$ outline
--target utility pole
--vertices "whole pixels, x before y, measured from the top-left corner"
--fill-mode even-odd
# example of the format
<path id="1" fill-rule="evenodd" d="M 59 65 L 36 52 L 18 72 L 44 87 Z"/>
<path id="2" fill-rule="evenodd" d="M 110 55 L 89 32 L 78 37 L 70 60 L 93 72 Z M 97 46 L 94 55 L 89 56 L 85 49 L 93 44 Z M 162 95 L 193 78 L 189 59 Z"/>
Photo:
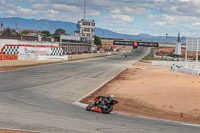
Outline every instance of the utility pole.
<path id="1" fill-rule="evenodd" d="M 84 21 L 86 18 L 86 0 L 84 0 Z"/>
<path id="2" fill-rule="evenodd" d="M 114 33 L 114 39 L 116 36 L 116 29 Z"/>
<path id="3" fill-rule="evenodd" d="M 2 35 L 3 29 L 3 22 L 1 22 L 1 27 L 0 31 L 1 29 L 0 35 Z"/>
<path id="4" fill-rule="evenodd" d="M 16 23 L 16 31 L 17 33 L 18 23 L 19 22 L 14 22 Z"/>
<path id="5" fill-rule="evenodd" d="M 167 42 L 167 38 L 168 34 L 166 32 L 166 44 Z"/>
<path id="6" fill-rule="evenodd" d="M 55 25 L 54 28 L 54 34 L 56 30 L 57 30 Z"/>

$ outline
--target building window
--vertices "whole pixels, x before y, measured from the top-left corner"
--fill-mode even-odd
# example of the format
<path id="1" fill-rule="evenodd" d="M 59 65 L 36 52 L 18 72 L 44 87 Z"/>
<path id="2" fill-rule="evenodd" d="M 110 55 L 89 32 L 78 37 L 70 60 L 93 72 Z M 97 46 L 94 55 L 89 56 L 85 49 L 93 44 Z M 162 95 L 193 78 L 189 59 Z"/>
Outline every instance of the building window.
<path id="1" fill-rule="evenodd" d="M 90 26 L 90 22 L 83 22 L 82 25 L 86 26 Z"/>
<path id="2" fill-rule="evenodd" d="M 95 29 L 91 29 L 91 32 L 94 33 L 95 31 Z"/>
<path id="3" fill-rule="evenodd" d="M 90 28 L 84 28 L 84 32 L 90 32 Z"/>

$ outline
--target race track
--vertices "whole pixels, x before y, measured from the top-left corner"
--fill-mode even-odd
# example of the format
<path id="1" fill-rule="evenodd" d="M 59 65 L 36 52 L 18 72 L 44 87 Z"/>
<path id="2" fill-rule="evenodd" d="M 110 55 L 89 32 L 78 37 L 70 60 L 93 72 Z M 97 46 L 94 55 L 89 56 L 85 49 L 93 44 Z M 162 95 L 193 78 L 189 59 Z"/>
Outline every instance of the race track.
<path id="1" fill-rule="evenodd" d="M 190 125 L 169 121 L 157 120 L 142 118 L 136 116 L 132 116 L 114 113 L 108 115 L 85 111 L 85 109 L 71 104 L 75 101 L 99 86 L 106 81 L 127 68 L 132 64 L 136 62 L 143 57 L 150 51 L 146 48 L 141 48 L 134 53 L 127 56 L 129 57 L 125 59 L 124 54 L 100 58 L 84 60 L 38 67 L 4 72 L 0 72 L 0 128 L 5 129 L 15 129 L 29 131 L 51 133 L 102 133 L 100 132 L 107 133 L 196 133 L 200 131 L 200 125 Z"/>

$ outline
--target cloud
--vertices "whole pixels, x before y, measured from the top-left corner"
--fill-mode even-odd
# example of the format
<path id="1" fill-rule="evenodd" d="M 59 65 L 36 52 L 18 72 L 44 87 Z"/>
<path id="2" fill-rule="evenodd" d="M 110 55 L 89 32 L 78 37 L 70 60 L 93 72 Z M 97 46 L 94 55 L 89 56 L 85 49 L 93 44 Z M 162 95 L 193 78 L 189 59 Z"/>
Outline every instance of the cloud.
<path id="1" fill-rule="evenodd" d="M 126 6 L 121 8 L 119 8 L 121 9 L 117 8 L 113 10 L 108 11 L 113 14 L 117 14 L 130 15 L 137 15 L 150 14 L 151 12 L 151 11 L 144 8 L 133 8 Z"/>
<path id="2" fill-rule="evenodd" d="M 111 30 L 115 32 L 119 33 L 134 34 L 132 33 L 131 32 L 131 30 L 134 23 L 134 18 L 135 17 L 126 15 L 114 14 L 108 14 L 110 15 L 106 15 L 99 17 L 105 22 L 102 24 L 97 24 L 102 28 L 103 28 Z M 129 30 L 130 32 L 128 32 Z"/>
<path id="3" fill-rule="evenodd" d="M 162 27 L 167 25 L 167 22 L 156 22 L 150 26 L 154 27 Z"/>
<path id="4" fill-rule="evenodd" d="M 118 23 L 124 22 L 129 23 L 133 23 L 134 21 L 134 17 L 126 15 L 112 14 L 111 14 L 107 16 L 104 16 L 104 19 L 108 20 L 112 20 L 113 24 Z"/>
<path id="5" fill-rule="evenodd" d="M 146 8 L 133 8 L 125 7 L 125 10 L 124 10 L 126 14 L 130 14 L 134 15 L 135 14 L 136 15 L 149 14 L 152 12 L 149 10 L 144 9 Z"/>
<path id="6" fill-rule="evenodd" d="M 88 13 L 85 15 L 94 16 L 100 16 L 101 15 L 100 12 L 96 11 L 90 11 L 85 13 Z"/>
<path id="7" fill-rule="evenodd" d="M 116 14 L 120 14 L 121 12 L 121 10 L 119 9 L 113 9 L 115 10 L 111 10 L 110 13 Z"/>
<path id="8" fill-rule="evenodd" d="M 7 12 L 9 15 L 13 15 L 12 16 L 17 14 L 17 12 L 13 10 L 7 10 Z"/>
<path id="9" fill-rule="evenodd" d="M 195 17 L 191 16 L 185 16 L 171 15 L 164 14 L 160 15 L 150 15 L 146 18 L 151 19 L 160 20 L 166 22 L 170 24 L 181 23 L 188 23 L 193 22 L 200 21 L 200 18 Z"/>
<path id="10" fill-rule="evenodd" d="M 56 11 L 71 12 L 72 13 L 81 12 L 81 11 L 78 7 L 74 6 L 71 6 L 59 4 L 33 4 L 31 8 L 35 10 L 39 10 L 52 9 Z"/>
<path id="11" fill-rule="evenodd" d="M 111 13 L 127 15 L 129 14 L 132 15 L 137 14 L 135 15 L 149 14 L 152 12 L 148 9 L 150 8 L 154 8 L 159 10 L 163 13 L 180 15 L 189 16 L 194 16 L 198 17 L 199 14 L 200 16 L 200 11 L 199 7 L 200 5 L 200 1 L 198 0 L 169 0 L 171 1 L 165 0 L 134 0 L 136 1 L 130 0 L 100 0 L 102 1 L 94 0 L 88 0 L 87 3 L 87 7 L 88 9 L 92 9 L 96 11 L 104 10 L 109 12 Z M 57 8 L 53 10 L 63 10 L 61 11 L 72 9 L 71 11 L 75 11 L 76 13 L 77 7 L 79 10 L 83 9 L 84 1 L 85 0 L 72 0 L 74 1 L 68 0 L 44 0 L 40 1 L 36 0 L 16 0 L 18 1 L 11 0 L 7 0 L 5 3 L 5 0 L 0 0 L 1 3 L 5 4 L 6 2 L 9 3 L 21 3 L 21 4 L 25 3 L 30 2 L 33 4 L 39 4 L 37 5 L 47 4 L 53 8 Z M 42 9 L 41 7 L 40 10 Z"/>
<path id="12" fill-rule="evenodd" d="M 200 26 L 200 22 L 196 22 L 191 24 L 194 26 Z"/>

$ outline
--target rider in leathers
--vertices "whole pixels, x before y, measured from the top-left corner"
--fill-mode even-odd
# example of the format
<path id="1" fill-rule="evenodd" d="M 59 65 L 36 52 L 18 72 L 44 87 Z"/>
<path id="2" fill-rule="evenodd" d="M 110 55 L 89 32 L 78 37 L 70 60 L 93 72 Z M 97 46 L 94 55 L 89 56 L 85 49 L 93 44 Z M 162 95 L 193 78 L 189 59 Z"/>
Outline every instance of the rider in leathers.
<path id="1" fill-rule="evenodd" d="M 106 108 L 105 104 L 108 103 L 112 102 L 112 101 L 114 97 L 114 95 L 111 95 L 107 97 L 103 96 L 98 96 L 97 98 L 101 101 L 95 101 L 94 106 L 96 106 L 100 103 L 98 102 L 101 102 L 100 107 L 100 108 L 104 107 L 102 108 Z"/>

